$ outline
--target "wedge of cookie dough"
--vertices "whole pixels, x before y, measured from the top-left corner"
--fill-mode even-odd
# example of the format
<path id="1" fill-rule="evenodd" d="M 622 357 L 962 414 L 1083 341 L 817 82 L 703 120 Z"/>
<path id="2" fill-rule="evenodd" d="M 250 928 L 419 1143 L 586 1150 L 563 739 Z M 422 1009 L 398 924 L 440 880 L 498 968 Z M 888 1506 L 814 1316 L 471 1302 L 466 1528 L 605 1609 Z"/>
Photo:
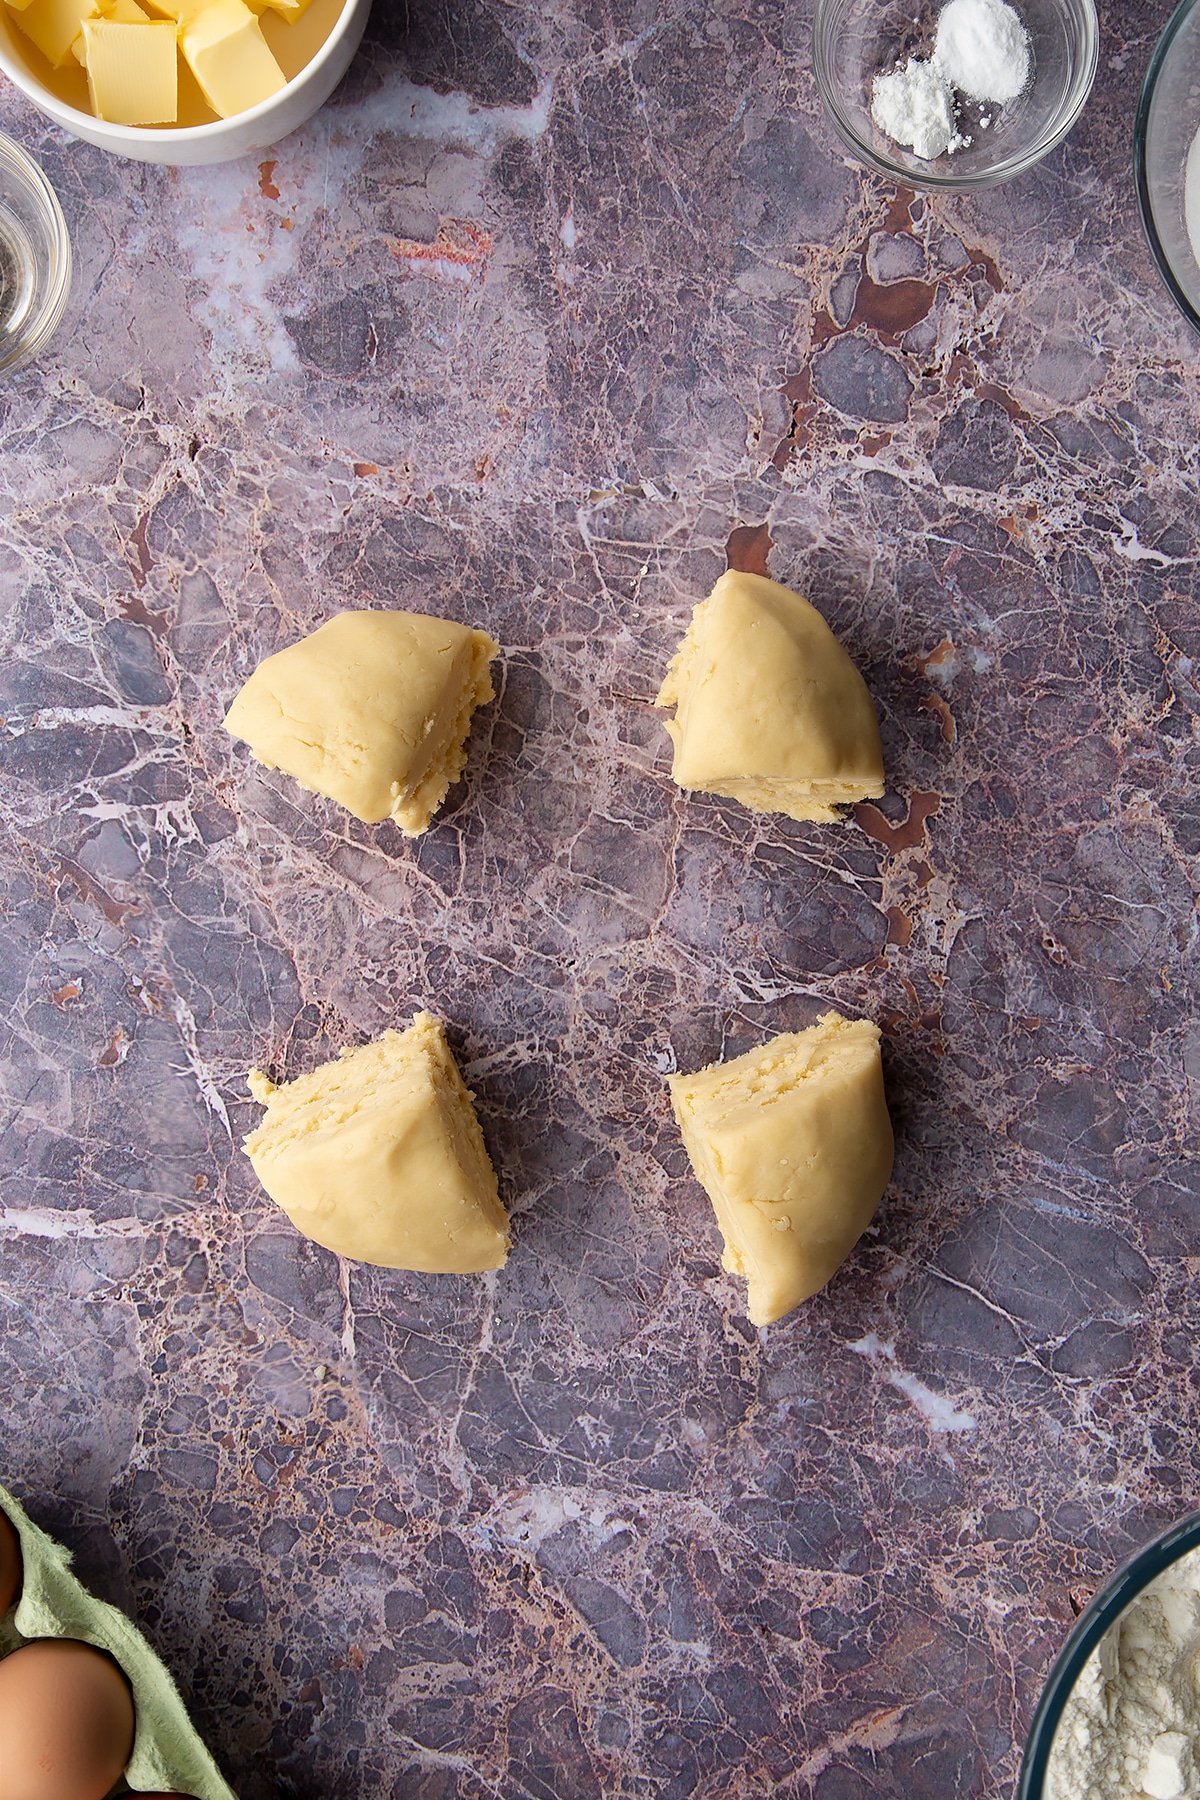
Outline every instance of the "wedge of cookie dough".
<path id="1" fill-rule="evenodd" d="M 248 1075 L 252 1094 L 267 1108 L 261 1124 L 243 1143 L 263 1187 L 305 1236 L 346 1257 L 383 1266 L 435 1273 L 466 1273 L 500 1268 L 508 1258 L 508 1222 L 472 1102 L 447 1043 L 441 1022 L 422 1011 L 404 1032 L 391 1031 L 287 1083 L 276 1085 L 256 1069 Z"/>
<path id="2" fill-rule="evenodd" d="M 407 836 L 423 833 L 466 763 L 466 739 L 474 711 L 494 696 L 489 667 L 500 647 L 489 634 L 432 616 L 405 612 L 345 611 L 294 644 L 265 659 L 244 684 L 225 715 L 225 729 L 246 742 L 257 761 L 290 774 L 305 788 L 332 798 L 366 824 L 392 818 Z"/>
<path id="3" fill-rule="evenodd" d="M 799 595 L 764 577 L 731 571 L 720 578 L 706 600 L 697 605 L 687 632 L 669 666 L 655 704 L 676 709 L 666 727 L 674 746 L 672 775 L 679 787 L 733 798 L 756 812 L 780 812 L 798 820 L 836 822 L 847 805 L 884 794 L 882 749 L 874 706 L 862 677 L 819 613 Z"/>
<path id="4" fill-rule="evenodd" d="M 780 1318 L 828 1283 L 872 1219 L 892 1172 L 893 1136 L 883 1086 L 879 1031 L 875 1025 L 829 1012 L 807 1031 L 784 1034 L 728 1062 L 668 1078 L 671 1099 L 692 1167 L 712 1202 L 725 1243 L 723 1268 L 748 1280 L 748 1316 L 760 1327 Z"/>

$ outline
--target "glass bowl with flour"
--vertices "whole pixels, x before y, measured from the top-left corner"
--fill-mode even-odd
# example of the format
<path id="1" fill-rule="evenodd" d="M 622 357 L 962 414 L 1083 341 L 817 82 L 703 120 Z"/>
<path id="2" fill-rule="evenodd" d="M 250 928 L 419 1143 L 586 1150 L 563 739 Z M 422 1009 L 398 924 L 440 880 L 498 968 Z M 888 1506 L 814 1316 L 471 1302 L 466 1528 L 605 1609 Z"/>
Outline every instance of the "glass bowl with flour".
<path id="1" fill-rule="evenodd" d="M 814 69 L 825 106 L 838 132 L 858 157 L 881 173 L 909 185 L 956 188 L 984 186 L 1022 173 L 1060 142 L 1075 123 L 1091 89 L 1098 60 L 1098 28 L 1094 0 L 817 0 L 814 30 Z"/>
<path id="2" fill-rule="evenodd" d="M 1017 1800 L 1192 1800 L 1200 1793 L 1200 1515 L 1193 1515 L 1152 1542 L 1120 1570 L 1081 1614 L 1047 1681 L 1028 1739 Z"/>
<path id="3" fill-rule="evenodd" d="M 1168 290 L 1193 327 L 1200 331 L 1200 2 L 1183 0 L 1169 21 L 1153 55 L 1143 85 L 1134 134 L 1134 173 L 1140 211 L 1152 253 Z"/>

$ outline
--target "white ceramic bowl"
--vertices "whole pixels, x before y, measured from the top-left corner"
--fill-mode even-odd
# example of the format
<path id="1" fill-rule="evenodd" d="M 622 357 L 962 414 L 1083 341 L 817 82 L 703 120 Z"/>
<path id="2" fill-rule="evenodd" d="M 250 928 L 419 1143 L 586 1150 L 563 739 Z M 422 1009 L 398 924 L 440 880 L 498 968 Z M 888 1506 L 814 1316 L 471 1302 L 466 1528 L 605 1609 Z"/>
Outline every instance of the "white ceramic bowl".
<path id="1" fill-rule="evenodd" d="M 223 162 L 273 145 L 304 123 L 325 103 L 345 74 L 364 33 L 372 0 L 348 0 L 328 37 L 308 63 L 280 92 L 257 106 L 230 118 L 187 127 L 127 127 L 107 123 L 58 99 L 38 77 L 23 47 L 24 40 L 5 6 L 0 2 L 0 68 L 40 111 L 71 134 L 118 155 L 142 161 L 179 166 Z"/>

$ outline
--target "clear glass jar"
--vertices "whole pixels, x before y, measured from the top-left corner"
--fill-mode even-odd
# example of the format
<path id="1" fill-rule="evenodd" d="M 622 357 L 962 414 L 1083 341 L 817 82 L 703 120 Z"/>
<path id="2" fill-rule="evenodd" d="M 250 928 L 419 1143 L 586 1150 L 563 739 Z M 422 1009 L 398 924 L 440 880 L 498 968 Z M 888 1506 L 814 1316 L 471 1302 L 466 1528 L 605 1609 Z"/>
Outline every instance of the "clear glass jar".
<path id="1" fill-rule="evenodd" d="M 55 192 L 41 169 L 15 141 L 0 133 L 0 375 L 10 375 L 39 354 L 61 322 L 69 294 L 72 268 L 71 245 L 64 216 Z"/>

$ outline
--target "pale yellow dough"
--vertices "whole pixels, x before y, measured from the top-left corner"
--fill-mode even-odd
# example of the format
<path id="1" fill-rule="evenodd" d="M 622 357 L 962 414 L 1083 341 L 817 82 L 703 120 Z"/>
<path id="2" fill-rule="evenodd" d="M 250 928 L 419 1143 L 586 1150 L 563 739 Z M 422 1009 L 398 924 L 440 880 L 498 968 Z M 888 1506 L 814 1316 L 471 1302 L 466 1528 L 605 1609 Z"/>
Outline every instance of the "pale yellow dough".
<path id="1" fill-rule="evenodd" d="M 724 1269 L 749 1279 L 748 1308 L 752 1323 L 763 1326 L 783 1316 L 826 1284 L 870 1223 L 891 1174 L 894 1140 L 885 1099 L 877 1026 L 829 1012 L 805 1032 L 784 1034 L 729 1062 L 669 1078 L 670 1095 L 692 1167 L 713 1204 L 725 1243 Z"/>
<path id="2" fill-rule="evenodd" d="M 243 1143 L 263 1187 L 303 1234 L 341 1255 L 382 1266 L 437 1273 L 463 1273 L 500 1268 L 508 1253 L 508 1222 L 472 1103 L 438 1019 L 422 1011 L 403 1033 L 393 1031 L 279 1087 L 257 1070 L 249 1072 L 250 1091 L 267 1107 L 262 1123 Z"/>
<path id="3" fill-rule="evenodd" d="M 366 824 L 391 817 L 410 837 L 423 832 L 466 763 L 466 740 L 474 710 L 494 697 L 489 666 L 500 647 L 487 633 L 434 617 L 414 613 L 349 611 L 337 615 L 310 635 L 264 660 L 243 686 L 225 715 L 226 730 L 245 741 L 260 764 L 285 771 L 309 790 L 331 797 Z"/>
<path id="4" fill-rule="evenodd" d="M 720 577 L 709 597 L 696 607 L 688 630 L 672 660 L 655 703 L 677 711 L 666 727 L 674 745 L 673 778 L 683 788 L 730 797 L 758 812 L 779 812 L 799 820 L 837 822 L 845 805 L 884 794 L 882 750 L 874 707 L 863 679 L 819 613 L 804 599 L 779 584 L 759 576 L 732 572 Z"/>

